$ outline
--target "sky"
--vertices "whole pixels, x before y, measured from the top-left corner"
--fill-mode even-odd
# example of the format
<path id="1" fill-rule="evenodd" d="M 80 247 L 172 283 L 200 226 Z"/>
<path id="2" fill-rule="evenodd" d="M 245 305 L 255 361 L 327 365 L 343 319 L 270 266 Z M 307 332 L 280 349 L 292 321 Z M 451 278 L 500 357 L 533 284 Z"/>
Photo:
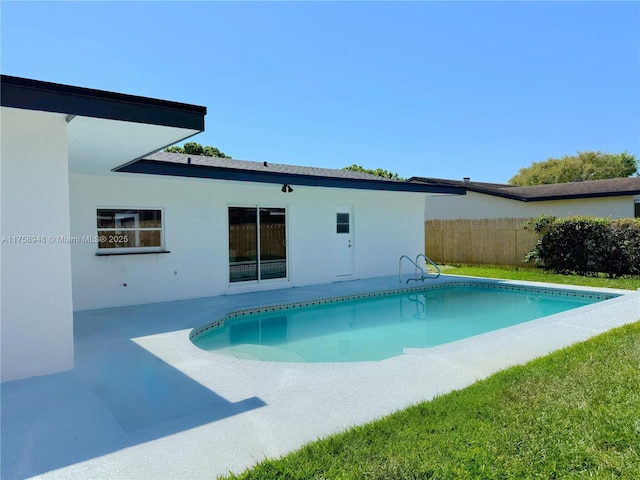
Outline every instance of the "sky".
<path id="1" fill-rule="evenodd" d="M 418 176 L 503 183 L 533 162 L 589 150 L 617 153 L 627 151 L 640 158 L 640 2 L 24 2 L 0 1 L 0 66 L 3 74 L 207 106 L 205 131 L 190 140 L 216 147 L 237 159 L 333 168 L 358 164 L 368 168 L 384 168 L 405 177 Z"/>

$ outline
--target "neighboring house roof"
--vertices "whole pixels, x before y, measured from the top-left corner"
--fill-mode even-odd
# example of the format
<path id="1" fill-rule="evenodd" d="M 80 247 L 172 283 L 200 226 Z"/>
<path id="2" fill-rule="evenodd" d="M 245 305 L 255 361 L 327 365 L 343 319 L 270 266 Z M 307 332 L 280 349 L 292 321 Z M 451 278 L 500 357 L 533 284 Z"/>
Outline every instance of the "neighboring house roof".
<path id="1" fill-rule="evenodd" d="M 159 152 L 114 169 L 114 171 L 200 178 L 219 179 L 267 183 L 375 190 L 404 191 L 431 193 L 465 194 L 465 188 L 449 185 L 428 185 L 388 179 L 366 173 L 347 170 L 321 168 L 239 160 L 224 158 L 164 152 Z"/>
<path id="2" fill-rule="evenodd" d="M 531 186 L 515 186 L 504 184 L 464 181 L 419 177 L 412 177 L 408 181 L 414 183 L 419 183 L 427 185 L 455 186 L 464 188 L 469 191 L 521 201 L 526 202 L 587 198 L 608 197 L 630 195 L 640 195 L 640 177 L 632 177 L 601 180 L 587 181 Z"/>

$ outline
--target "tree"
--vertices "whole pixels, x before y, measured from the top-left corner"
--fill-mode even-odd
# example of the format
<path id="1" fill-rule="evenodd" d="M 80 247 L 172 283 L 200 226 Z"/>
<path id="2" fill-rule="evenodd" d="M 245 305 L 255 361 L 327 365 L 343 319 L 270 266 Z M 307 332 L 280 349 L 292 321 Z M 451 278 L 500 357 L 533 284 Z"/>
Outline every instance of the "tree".
<path id="1" fill-rule="evenodd" d="M 565 155 L 562 159 L 553 158 L 540 162 L 535 162 L 529 167 L 520 169 L 518 173 L 509 180 L 510 185 L 524 186 L 559 183 L 616 178 L 622 178 L 637 174 L 638 168 L 638 161 L 635 156 L 626 151 L 619 154 L 610 154 L 597 151 L 584 151 L 572 156 Z"/>
<path id="2" fill-rule="evenodd" d="M 368 169 L 356 164 L 351 164 L 353 165 L 343 168 L 343 170 L 347 170 L 360 172 L 372 174 L 380 177 L 385 178 L 396 180 L 404 180 L 399 177 L 397 173 L 388 171 L 380 168 L 375 169 Z"/>
<path id="3" fill-rule="evenodd" d="M 195 155 L 199 155 L 215 157 L 228 158 L 233 158 L 227 155 L 222 152 L 217 148 L 212 146 L 202 146 L 201 144 L 194 142 L 186 142 L 183 147 L 173 146 L 165 148 L 164 152 L 175 153 L 179 153 Z"/>

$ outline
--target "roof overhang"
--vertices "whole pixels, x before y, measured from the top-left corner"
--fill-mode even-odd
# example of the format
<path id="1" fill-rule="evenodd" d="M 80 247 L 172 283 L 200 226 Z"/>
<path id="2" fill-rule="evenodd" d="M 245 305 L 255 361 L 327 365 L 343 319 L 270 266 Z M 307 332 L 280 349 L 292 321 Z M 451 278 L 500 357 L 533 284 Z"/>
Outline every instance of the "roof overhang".
<path id="1" fill-rule="evenodd" d="M 146 159 L 141 159 L 115 169 L 115 171 L 122 172 L 206 179 L 229 180 L 259 183 L 286 184 L 304 186 L 342 188 L 387 191 L 433 193 L 442 193 L 458 195 L 466 195 L 465 189 L 456 187 L 418 184 L 398 181 L 392 181 L 357 179 L 272 172 L 263 172 L 229 168 L 169 162 Z"/>
<path id="2" fill-rule="evenodd" d="M 0 98 L 2 107 L 66 114 L 68 124 L 69 172 L 98 174 L 111 172 L 117 166 L 145 156 L 203 131 L 206 107 L 150 98 L 21 78 L 2 74 Z"/>

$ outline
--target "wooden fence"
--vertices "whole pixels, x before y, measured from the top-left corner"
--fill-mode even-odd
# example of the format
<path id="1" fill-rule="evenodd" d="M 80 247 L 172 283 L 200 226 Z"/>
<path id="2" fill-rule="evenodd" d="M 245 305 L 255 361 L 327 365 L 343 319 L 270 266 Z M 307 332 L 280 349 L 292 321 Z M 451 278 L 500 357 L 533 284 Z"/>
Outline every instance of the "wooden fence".
<path id="1" fill-rule="evenodd" d="M 236 256 L 256 259 L 256 224 L 241 224 L 239 225 L 231 225 L 229 231 L 230 251 L 234 251 Z M 260 239 L 262 254 L 264 256 L 282 258 L 286 257 L 285 228 L 285 224 L 262 224 L 260 228 Z"/>
<path id="2" fill-rule="evenodd" d="M 529 219 L 525 218 L 498 218 L 492 219 L 425 220 L 425 236 L 426 254 L 436 262 L 453 264 L 457 263 L 526 266 L 523 262 L 524 257 L 535 245 L 539 237 L 535 232 L 523 229 L 522 225 Z"/>

